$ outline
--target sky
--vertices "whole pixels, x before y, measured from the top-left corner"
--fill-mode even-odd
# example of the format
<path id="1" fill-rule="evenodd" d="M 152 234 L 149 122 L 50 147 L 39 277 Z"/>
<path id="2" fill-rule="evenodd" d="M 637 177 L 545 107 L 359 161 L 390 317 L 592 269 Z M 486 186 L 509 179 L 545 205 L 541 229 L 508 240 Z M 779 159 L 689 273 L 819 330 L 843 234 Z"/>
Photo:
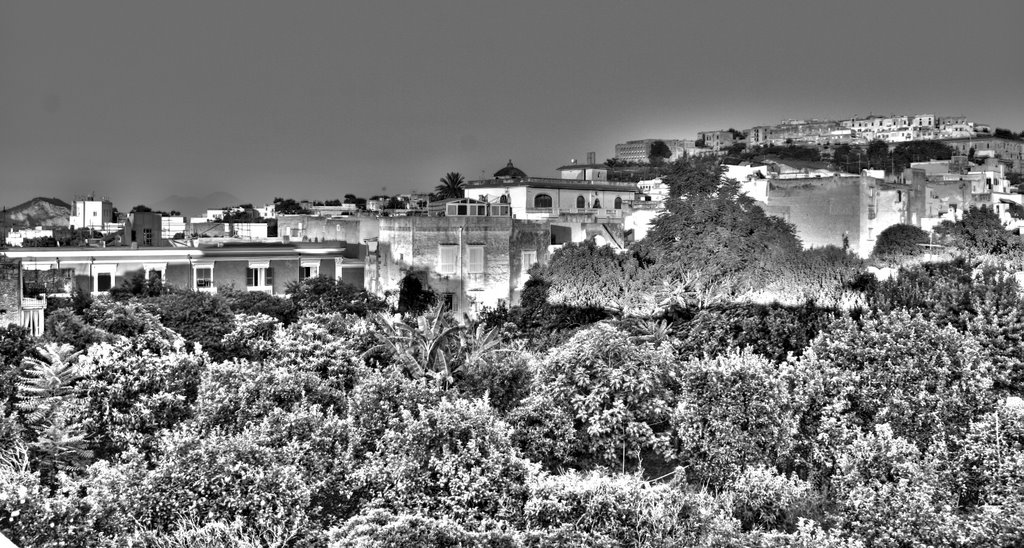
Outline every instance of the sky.
<path id="1" fill-rule="evenodd" d="M 511 160 L 530 175 L 555 177 L 557 167 L 595 151 L 599 162 L 614 155 L 614 143 L 641 138 L 694 138 L 697 131 L 770 124 L 789 118 L 839 118 L 888 113 L 956 114 L 1017 131 L 1024 130 L 1024 61 L 1020 46 L 1024 1 L 876 1 L 558 1 L 216 0 L 0 0 L 0 205 L 11 206 L 39 195 L 65 199 L 89 193 L 110 197 L 119 208 L 156 203 L 172 195 L 200 197 L 222 191 L 257 205 L 278 197 L 322 199 L 431 190 L 446 172 L 458 171 L 471 180 L 490 175 Z"/>

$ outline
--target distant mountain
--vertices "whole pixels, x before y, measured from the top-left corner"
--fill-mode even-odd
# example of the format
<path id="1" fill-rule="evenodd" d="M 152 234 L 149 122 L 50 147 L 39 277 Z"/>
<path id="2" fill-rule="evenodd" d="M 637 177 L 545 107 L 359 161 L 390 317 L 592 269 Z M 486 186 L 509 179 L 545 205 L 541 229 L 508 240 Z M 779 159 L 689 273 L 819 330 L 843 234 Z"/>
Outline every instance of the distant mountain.
<path id="1" fill-rule="evenodd" d="M 37 197 L 16 206 L 3 210 L 0 214 L 0 223 L 5 227 L 9 226 L 19 228 L 42 226 L 43 227 L 69 227 L 71 205 L 64 201 L 56 198 Z"/>
<path id="2" fill-rule="evenodd" d="M 209 209 L 233 206 L 243 203 L 241 199 L 231 194 L 223 192 L 217 192 L 204 197 L 191 197 L 171 196 L 153 204 L 148 204 L 154 211 L 178 211 L 187 216 L 197 216 L 204 213 Z"/>

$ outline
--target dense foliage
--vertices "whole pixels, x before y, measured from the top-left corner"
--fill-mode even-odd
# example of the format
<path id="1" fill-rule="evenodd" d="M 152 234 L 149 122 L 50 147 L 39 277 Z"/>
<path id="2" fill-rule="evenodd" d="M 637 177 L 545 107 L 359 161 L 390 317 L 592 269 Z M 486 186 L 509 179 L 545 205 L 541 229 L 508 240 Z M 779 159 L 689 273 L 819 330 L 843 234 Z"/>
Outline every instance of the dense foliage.
<path id="1" fill-rule="evenodd" d="M 865 265 L 838 248 L 799 251 L 790 229 L 741 201 L 709 171 L 679 168 L 674 204 L 651 240 L 621 254 L 590 244 L 567 246 L 527 283 L 519 306 L 489 310 L 480 324 L 461 324 L 438 307 L 402 314 L 352 288 L 319 278 L 295 285 L 290 299 L 234 293 L 137 293 L 55 304 L 41 339 L 15 327 L 0 331 L 0 532 L 21 546 L 399 547 L 404 546 L 522 547 L 819 546 L 1014 546 L 1024 544 L 1024 306 L 1016 272 L 968 254 L 953 261 L 920 262 L 883 281 L 859 275 Z M 684 222 L 689 214 L 703 215 L 704 225 Z"/>

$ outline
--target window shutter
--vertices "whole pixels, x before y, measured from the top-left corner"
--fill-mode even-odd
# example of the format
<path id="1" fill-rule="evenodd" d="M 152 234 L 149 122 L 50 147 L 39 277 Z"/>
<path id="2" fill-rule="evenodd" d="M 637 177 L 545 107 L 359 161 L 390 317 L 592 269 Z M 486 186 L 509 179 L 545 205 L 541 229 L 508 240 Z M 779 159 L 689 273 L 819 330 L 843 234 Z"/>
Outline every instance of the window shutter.
<path id="1" fill-rule="evenodd" d="M 484 259 L 485 255 L 483 246 L 472 246 L 468 248 L 469 262 L 469 274 L 479 274 L 484 272 Z"/>
<path id="2" fill-rule="evenodd" d="M 265 286 L 273 286 L 273 268 L 268 266 L 265 270 Z"/>
<path id="3" fill-rule="evenodd" d="M 439 266 L 438 270 L 440 274 L 445 275 L 455 274 L 456 270 L 456 264 L 458 247 L 454 245 L 440 245 L 439 262 Z"/>

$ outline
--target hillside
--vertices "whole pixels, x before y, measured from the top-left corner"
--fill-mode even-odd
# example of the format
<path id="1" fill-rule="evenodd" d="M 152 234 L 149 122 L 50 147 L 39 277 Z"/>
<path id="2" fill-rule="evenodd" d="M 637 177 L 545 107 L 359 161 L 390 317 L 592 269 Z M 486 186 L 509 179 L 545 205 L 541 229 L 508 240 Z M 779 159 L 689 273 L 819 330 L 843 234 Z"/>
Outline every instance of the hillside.
<path id="1" fill-rule="evenodd" d="M 23 227 L 33 227 L 37 226 L 52 227 L 68 227 L 71 210 L 71 205 L 57 198 L 37 197 L 3 211 L 0 220 L 4 226 Z"/>

